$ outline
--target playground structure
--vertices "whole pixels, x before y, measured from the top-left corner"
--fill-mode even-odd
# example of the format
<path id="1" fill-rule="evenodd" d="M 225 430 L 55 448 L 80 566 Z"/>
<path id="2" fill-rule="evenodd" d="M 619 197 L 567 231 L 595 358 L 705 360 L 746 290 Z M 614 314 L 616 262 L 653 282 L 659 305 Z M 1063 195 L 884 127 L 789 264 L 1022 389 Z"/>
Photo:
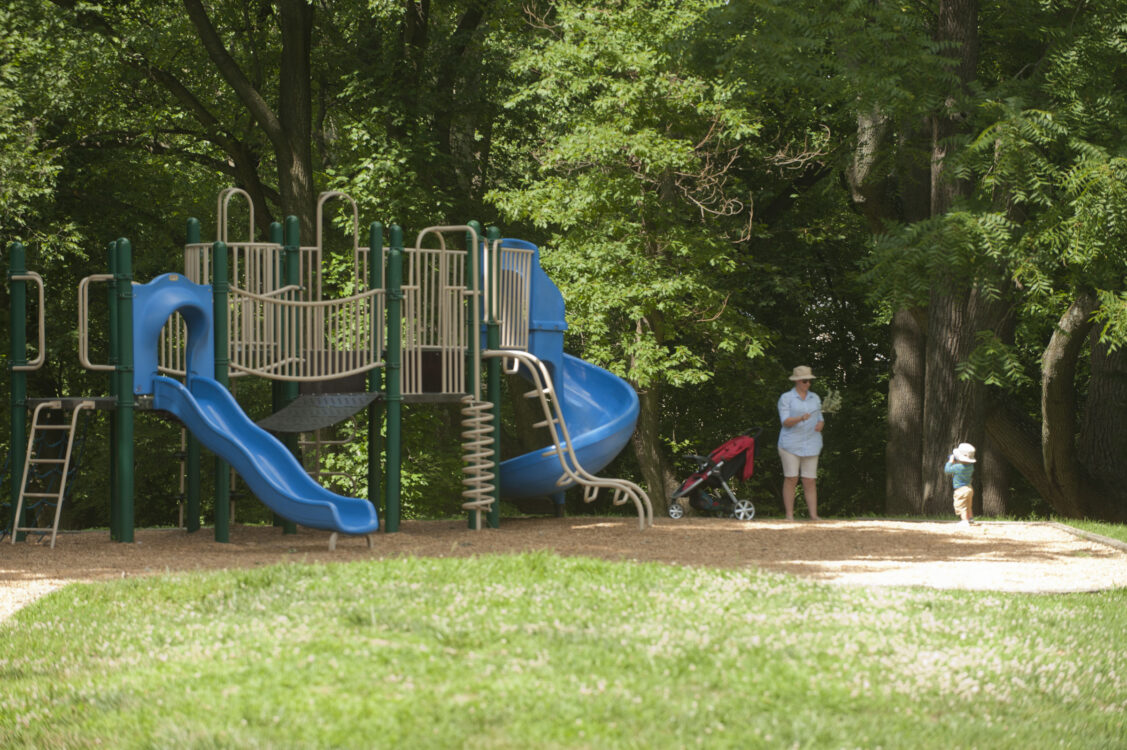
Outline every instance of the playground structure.
<path id="1" fill-rule="evenodd" d="M 82 410 L 112 409 L 111 538 L 133 542 L 133 422 L 135 410 L 156 409 L 173 415 L 186 427 L 185 500 L 188 531 L 199 529 L 201 444 L 215 454 L 215 540 L 229 541 L 230 467 L 234 468 L 257 497 L 287 522 L 287 532 L 299 524 L 338 533 L 369 535 L 380 527 L 376 507 L 384 506 L 383 531 L 397 532 L 400 519 L 401 424 L 403 402 L 460 402 L 463 416 L 463 503 L 473 527 L 498 526 L 498 499 L 550 496 L 561 504 L 564 490 L 581 485 L 588 502 L 603 488 L 612 490 L 614 504 L 634 503 L 642 530 L 652 524 L 652 508 L 647 494 L 630 481 L 595 477 L 626 445 L 637 421 L 638 398 L 629 385 L 606 370 L 563 353 L 564 309 L 562 295 L 540 267 L 538 249 L 529 243 L 482 232 L 478 224 L 430 227 L 418 232 L 414 247 L 404 247 L 402 229 L 392 224 L 386 247 L 382 224 L 370 225 L 367 246 L 361 244 L 358 207 L 340 192 L 322 193 L 317 204 L 315 245 L 302 247 L 296 217 L 271 225 L 267 241 L 256 240 L 254 210 L 247 193 L 231 187 L 218 196 L 216 241 L 203 243 L 199 221 L 189 220 L 183 273 L 165 273 L 142 285 L 133 281 L 131 244 L 125 238 L 110 244 L 110 273 L 85 277 L 78 288 L 78 355 L 83 368 L 111 373 L 110 397 L 27 398 L 26 373 L 44 364 L 43 278 L 25 268 L 24 247 L 14 243 L 10 252 L 12 409 L 12 542 L 30 533 L 55 535 L 66 484 L 60 481 L 52 529 L 28 525 L 24 515 L 36 493 L 27 486 L 28 469 L 46 461 L 63 463 L 66 478 L 71 456 L 44 459 L 35 448 L 42 409 Z M 317 431 L 367 409 L 369 498 L 336 495 L 314 482 L 297 458 L 297 434 Z M 525 395 L 537 402 L 551 441 L 547 447 L 501 462 L 498 443 L 502 372 L 521 375 L 533 385 Z M 324 208 L 329 200 L 345 200 L 351 208 L 351 274 L 331 281 L 348 295 L 329 295 L 324 240 Z M 109 284 L 109 363 L 92 363 L 89 356 L 89 294 L 94 283 Z M 273 415 L 254 424 L 228 390 L 231 379 L 250 375 L 273 381 Z M 39 289 L 38 358 L 27 361 L 27 283 Z M 240 196 L 249 204 L 247 239 L 231 241 L 227 224 L 231 201 Z M 28 408 L 35 405 L 30 436 L 26 427 Z M 451 238 L 463 241 L 463 248 L 447 246 Z"/>

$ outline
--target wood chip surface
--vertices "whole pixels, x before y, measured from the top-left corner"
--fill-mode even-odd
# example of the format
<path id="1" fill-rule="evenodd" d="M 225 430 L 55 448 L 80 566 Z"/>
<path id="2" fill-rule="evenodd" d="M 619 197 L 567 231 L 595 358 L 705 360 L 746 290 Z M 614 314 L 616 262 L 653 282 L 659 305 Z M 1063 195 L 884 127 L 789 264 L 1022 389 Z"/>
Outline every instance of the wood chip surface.
<path id="1" fill-rule="evenodd" d="M 966 528 L 949 521 L 919 522 L 867 520 L 828 520 L 820 522 L 769 520 L 741 521 L 709 518 L 657 519 L 654 527 L 640 532 L 636 519 L 576 517 L 503 519 L 499 529 L 469 530 L 464 520 L 402 522 L 399 533 L 375 535 L 372 550 L 363 538 L 341 537 L 334 552 L 328 549 L 329 533 L 303 529 L 291 536 L 276 528 L 234 525 L 228 543 L 216 543 L 211 528 L 190 534 L 180 530 L 137 530 L 134 544 L 113 543 L 105 531 L 60 534 L 55 549 L 34 542 L 0 543 L 0 621 L 39 597 L 74 581 L 95 581 L 187 570 L 239 568 L 290 562 L 344 562 L 394 556 L 457 557 L 549 549 L 561 555 L 738 569 L 759 568 L 836 584 L 872 586 L 905 586 L 1035 593 L 1082 592 L 1127 587 L 1127 545 L 1092 535 L 1082 535 L 1053 523 L 982 522 Z"/>

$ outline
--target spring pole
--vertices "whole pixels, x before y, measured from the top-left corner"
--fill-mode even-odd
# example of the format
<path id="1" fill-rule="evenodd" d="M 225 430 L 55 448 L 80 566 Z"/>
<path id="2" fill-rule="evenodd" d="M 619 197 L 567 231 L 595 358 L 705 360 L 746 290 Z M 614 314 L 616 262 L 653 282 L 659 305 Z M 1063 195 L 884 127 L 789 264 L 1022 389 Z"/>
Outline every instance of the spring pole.
<path id="1" fill-rule="evenodd" d="M 492 493 L 493 502 L 487 514 L 487 522 L 490 528 L 499 528 L 500 476 L 500 461 L 502 362 L 500 358 L 491 357 L 488 362 L 486 375 L 487 385 L 487 399 L 492 405 L 491 411 L 493 435 L 492 452 L 492 471 L 494 479 L 492 486 Z M 487 349 L 496 350 L 501 349 L 500 323 L 497 317 L 498 301 L 492 297 L 498 287 L 496 278 L 484 279 L 484 287 L 487 291 L 488 307 L 486 313 Z M 488 229 L 485 252 L 491 252 L 493 243 L 500 239 L 500 229 L 494 226 Z M 491 276 L 495 277 L 500 274 L 499 264 L 491 262 L 488 266 Z"/>
<path id="2" fill-rule="evenodd" d="M 474 324 L 477 317 L 474 313 L 480 310 L 483 301 L 482 296 L 478 293 L 481 287 L 478 265 L 482 235 L 480 223 L 471 220 L 467 225 L 474 230 L 466 233 L 466 259 L 465 279 L 470 293 L 466 318 L 467 333 L 466 340 L 465 391 L 475 400 L 480 398 L 480 352 L 481 330 Z M 480 523 L 480 510 L 473 510 L 469 512 L 467 520 L 469 528 L 476 529 Z"/>

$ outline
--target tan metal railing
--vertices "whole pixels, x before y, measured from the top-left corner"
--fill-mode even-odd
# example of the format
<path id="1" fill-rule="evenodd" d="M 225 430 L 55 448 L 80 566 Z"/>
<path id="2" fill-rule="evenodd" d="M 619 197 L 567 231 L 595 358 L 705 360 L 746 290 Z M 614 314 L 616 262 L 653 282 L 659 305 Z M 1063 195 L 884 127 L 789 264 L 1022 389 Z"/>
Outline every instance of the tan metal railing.
<path id="1" fill-rule="evenodd" d="M 507 349 L 527 350 L 528 345 L 530 318 L 530 300 L 532 265 L 535 252 L 530 249 L 503 247 L 501 240 L 495 240 L 484 257 L 484 277 L 489 280 L 488 303 L 490 312 L 500 325 L 500 347 Z"/>
<path id="2" fill-rule="evenodd" d="M 32 281 L 38 288 L 38 321 L 37 330 L 38 354 L 36 358 L 24 365 L 10 367 L 14 371 L 32 371 L 37 370 L 44 364 L 46 355 L 45 336 L 45 311 L 44 302 L 45 296 L 44 283 L 40 273 L 29 271 L 22 274 L 16 274 L 9 277 L 10 281 Z"/>
<path id="3" fill-rule="evenodd" d="M 382 350 L 383 334 L 382 315 L 384 290 L 374 289 L 346 298 L 316 302 L 284 298 L 286 288 L 266 296 L 231 287 L 229 295 L 230 370 L 279 380 L 312 382 L 366 372 L 383 364 L 379 356 Z"/>
<path id="4" fill-rule="evenodd" d="M 512 373 L 519 365 L 524 365 L 524 371 L 530 375 L 535 387 L 524 396 L 538 399 L 545 420 L 533 426 L 548 428 L 552 439 L 552 445 L 540 454 L 545 457 L 554 456 L 558 458 L 561 468 L 561 474 L 557 481 L 557 486 L 562 487 L 574 483 L 584 487 L 584 502 L 593 502 L 600 488 L 606 488 L 615 491 L 611 501 L 616 505 L 625 504 L 628 500 L 633 502 L 638 512 L 640 530 L 653 525 L 652 503 L 643 489 L 628 480 L 597 477 L 583 468 L 574 451 L 572 440 L 556 395 L 551 377 L 543 362 L 533 354 L 515 350 L 490 350 L 482 353 L 483 358 L 503 358 L 511 361 L 514 366 L 505 368 Z"/>
<path id="5" fill-rule="evenodd" d="M 472 346 L 472 381 L 475 385 L 475 397 L 480 399 L 480 331 L 479 279 L 468 279 L 466 271 L 466 254 L 463 250 L 447 248 L 443 234 L 453 232 L 468 233 L 473 247 L 479 247 L 479 236 L 473 227 L 466 225 L 429 227 L 418 234 L 415 247 L 404 249 L 405 262 L 402 389 L 403 395 L 423 393 L 462 394 L 466 388 L 466 347 Z M 428 366 L 438 368 L 438 383 L 423 378 Z M 438 248 L 425 248 L 422 243 L 432 236 L 437 239 Z M 472 319 L 475 333 L 471 341 L 467 341 L 467 325 Z"/>
<path id="6" fill-rule="evenodd" d="M 115 371 L 115 366 L 107 364 L 95 364 L 90 362 L 89 357 L 89 285 L 94 282 L 102 282 L 111 281 L 115 278 L 113 274 L 96 274 L 84 278 L 80 281 L 78 289 L 78 355 L 80 363 L 84 368 L 93 371 Z"/>

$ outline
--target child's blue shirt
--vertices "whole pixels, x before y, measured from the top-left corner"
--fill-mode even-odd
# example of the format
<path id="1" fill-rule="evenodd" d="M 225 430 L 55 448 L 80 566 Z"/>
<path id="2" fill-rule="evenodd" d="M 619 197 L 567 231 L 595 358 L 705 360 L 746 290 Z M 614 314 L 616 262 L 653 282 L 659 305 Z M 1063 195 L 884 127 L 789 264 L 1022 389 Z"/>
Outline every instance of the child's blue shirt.
<path id="1" fill-rule="evenodd" d="M 955 461 L 950 455 L 944 468 L 945 473 L 951 476 L 953 489 L 957 489 L 971 484 L 974 470 L 974 464 L 968 464 Z"/>

